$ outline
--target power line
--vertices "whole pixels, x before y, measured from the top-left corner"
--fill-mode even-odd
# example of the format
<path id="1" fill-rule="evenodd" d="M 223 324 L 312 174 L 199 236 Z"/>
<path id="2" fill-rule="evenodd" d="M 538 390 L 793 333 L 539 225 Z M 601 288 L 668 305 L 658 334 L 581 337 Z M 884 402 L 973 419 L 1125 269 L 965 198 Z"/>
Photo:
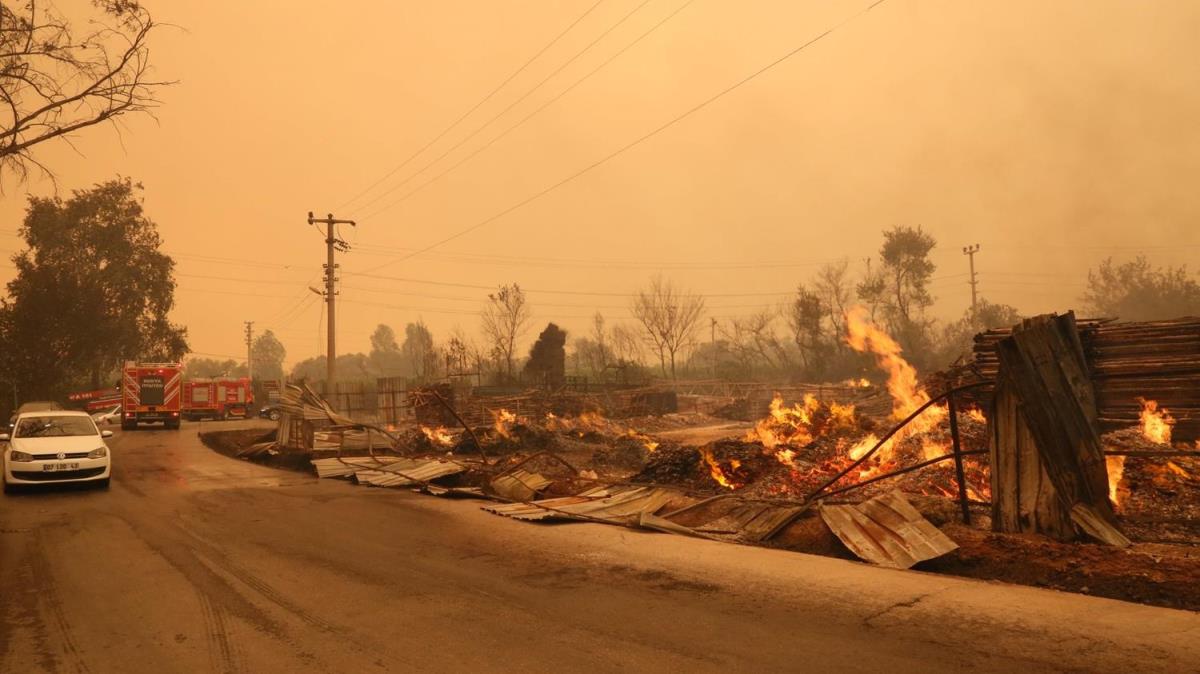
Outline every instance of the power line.
<path id="1" fill-rule="evenodd" d="M 367 208 L 405 185 L 467 142 L 526 99 L 547 82 L 575 61 L 622 24 L 648 4 L 652 0 L 644 0 L 636 6 L 579 51 L 509 105 L 455 144 L 431 161 L 396 185 L 383 192 L 367 202 L 353 209 L 352 214 Z"/>
<path id="2" fill-rule="evenodd" d="M 364 220 L 378 215 L 405 201 L 491 147 L 497 142 L 559 100 L 637 44 L 694 2 L 694 0 L 688 0 L 669 14 L 579 79 L 498 135 L 443 171 L 392 202 L 363 217 Z"/>
<path id="3" fill-rule="evenodd" d="M 868 6 L 779 57 L 652 130 L 583 168 L 524 199 L 466 228 L 433 243 L 410 254 L 368 269 L 367 272 L 373 272 L 427 251 L 432 250 L 491 223 L 521 208 L 590 172 L 691 116 L 721 98 L 796 55 L 853 20 L 865 14 L 887 0 L 876 0 Z"/>
<path id="4" fill-rule="evenodd" d="M 532 56 L 453 122 L 403 161 L 373 183 L 350 199 L 335 208 L 335 210 L 343 210 L 352 203 L 368 193 L 403 168 L 418 156 L 437 142 L 495 96 L 502 89 L 548 50 L 561 40 L 564 36 L 602 4 L 606 0 L 599 0 L 577 17 Z"/>

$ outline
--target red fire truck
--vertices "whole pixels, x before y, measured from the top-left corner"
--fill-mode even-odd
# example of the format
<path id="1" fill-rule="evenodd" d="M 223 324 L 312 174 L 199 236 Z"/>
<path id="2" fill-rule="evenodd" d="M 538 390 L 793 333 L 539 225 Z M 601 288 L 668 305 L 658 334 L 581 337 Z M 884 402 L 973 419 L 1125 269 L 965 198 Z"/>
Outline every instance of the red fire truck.
<path id="1" fill-rule="evenodd" d="M 254 402 L 250 379 L 244 377 L 239 379 L 208 379 L 198 378 L 183 383 L 183 417 L 189 420 L 197 420 L 202 418 L 225 419 L 232 417 L 245 417 L 250 406 Z"/>
<path id="2" fill-rule="evenodd" d="M 161 422 L 168 429 L 179 429 L 181 416 L 182 365 L 178 363 L 139 363 L 127 360 L 124 367 L 122 383 L 122 430 L 134 430 L 139 424 Z"/>
<path id="3" fill-rule="evenodd" d="M 121 405 L 122 397 L 120 388 L 115 387 L 107 389 L 101 389 L 90 391 L 72 393 L 68 395 L 68 401 L 77 405 L 83 404 L 87 412 L 92 413 L 113 408 Z"/>

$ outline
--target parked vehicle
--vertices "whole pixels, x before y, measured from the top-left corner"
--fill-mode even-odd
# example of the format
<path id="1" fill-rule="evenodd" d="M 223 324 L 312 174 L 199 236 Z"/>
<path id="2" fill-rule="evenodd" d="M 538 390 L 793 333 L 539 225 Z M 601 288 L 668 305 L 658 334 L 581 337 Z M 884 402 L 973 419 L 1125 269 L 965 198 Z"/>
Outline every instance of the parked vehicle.
<path id="1" fill-rule="evenodd" d="M 29 412 L 48 411 L 62 410 L 63 408 L 59 403 L 52 401 L 31 401 L 20 405 L 10 418 L 8 428 L 11 429 L 14 425 L 19 415 Z"/>
<path id="2" fill-rule="evenodd" d="M 250 379 L 244 377 L 237 379 L 227 378 L 205 379 L 194 379 L 183 383 L 183 403 L 182 414 L 185 419 L 196 420 L 204 418 L 221 419 L 246 417 L 250 406 L 254 402 Z"/>
<path id="3" fill-rule="evenodd" d="M 119 422 L 122 417 L 121 413 L 122 407 L 118 404 L 110 408 L 94 412 L 90 416 L 97 425 L 110 425 Z"/>
<path id="4" fill-rule="evenodd" d="M 18 414 L 12 433 L 0 433 L 0 441 L 8 441 L 1 454 L 3 461 L 3 488 L 6 493 L 18 485 L 50 484 L 91 481 L 103 488 L 108 488 L 111 472 L 111 456 L 104 439 L 112 436 L 112 431 L 100 431 L 87 413 L 82 411 L 46 410 Z"/>
<path id="5" fill-rule="evenodd" d="M 167 429 L 180 429 L 182 398 L 182 365 L 178 363 L 140 363 L 126 361 L 122 382 L 122 430 L 134 430 L 139 424 L 162 422 Z"/>
<path id="6" fill-rule="evenodd" d="M 121 404 L 121 391 L 119 386 L 114 386 L 109 388 L 77 392 L 68 394 L 67 400 L 75 406 L 82 404 L 85 410 L 90 414 L 105 411 Z"/>
<path id="7" fill-rule="evenodd" d="M 259 417 L 269 419 L 276 422 L 281 416 L 281 411 L 278 404 L 271 404 L 261 408 L 259 412 Z"/>

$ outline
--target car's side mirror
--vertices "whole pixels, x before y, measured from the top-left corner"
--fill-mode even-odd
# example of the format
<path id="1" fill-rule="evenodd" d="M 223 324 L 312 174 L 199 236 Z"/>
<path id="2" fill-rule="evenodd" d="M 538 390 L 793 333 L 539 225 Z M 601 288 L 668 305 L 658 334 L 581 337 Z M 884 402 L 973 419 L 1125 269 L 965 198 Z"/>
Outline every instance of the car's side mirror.
<path id="1" fill-rule="evenodd" d="M 0 441 L 9 441 L 11 436 L 7 433 L 0 433 Z"/>
<path id="2" fill-rule="evenodd" d="M 109 430 L 102 430 L 99 435 L 103 438 L 110 438 L 114 436 L 113 431 Z"/>

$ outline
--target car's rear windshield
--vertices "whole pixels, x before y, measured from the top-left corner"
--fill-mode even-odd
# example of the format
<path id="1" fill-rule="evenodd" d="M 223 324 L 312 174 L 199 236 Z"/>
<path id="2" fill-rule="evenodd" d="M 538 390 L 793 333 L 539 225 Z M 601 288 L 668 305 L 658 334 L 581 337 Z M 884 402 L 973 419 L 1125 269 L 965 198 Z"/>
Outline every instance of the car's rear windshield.
<path id="1" fill-rule="evenodd" d="M 97 434 L 96 428 L 90 417 L 82 416 L 24 416 L 18 420 L 15 430 L 14 437 L 20 438 L 39 437 L 84 436 Z"/>

